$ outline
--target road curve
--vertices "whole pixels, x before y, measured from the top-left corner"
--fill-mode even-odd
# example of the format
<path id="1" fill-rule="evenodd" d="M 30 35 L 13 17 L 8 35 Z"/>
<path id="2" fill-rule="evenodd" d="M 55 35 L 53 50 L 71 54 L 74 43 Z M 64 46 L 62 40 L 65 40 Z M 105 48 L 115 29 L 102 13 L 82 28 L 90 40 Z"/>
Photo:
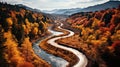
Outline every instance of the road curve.
<path id="1" fill-rule="evenodd" d="M 53 38 L 47 41 L 47 43 L 48 43 L 58 48 L 60 48 L 71 52 L 77 56 L 79 60 L 73 67 L 86 67 L 86 66 L 88 62 L 88 61 L 85 55 L 77 50 L 73 49 L 74 48 L 67 47 L 57 44 L 59 43 L 54 42 L 59 39 L 69 37 L 74 35 L 74 32 L 70 31 L 71 30 L 63 29 L 69 32 L 70 34 L 63 36 Z M 60 26 L 58 28 L 62 29 Z M 63 25 L 62 23 L 61 26 Z"/>

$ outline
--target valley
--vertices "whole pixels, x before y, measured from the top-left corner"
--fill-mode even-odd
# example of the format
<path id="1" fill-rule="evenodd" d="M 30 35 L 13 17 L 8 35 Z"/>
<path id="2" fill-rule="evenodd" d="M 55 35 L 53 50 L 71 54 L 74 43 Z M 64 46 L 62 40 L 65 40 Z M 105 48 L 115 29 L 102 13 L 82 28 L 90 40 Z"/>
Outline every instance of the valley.
<path id="1" fill-rule="evenodd" d="M 4 3 L 5 2 L 0 2 L 0 60 L 0 67 L 116 67 L 120 66 L 120 1 L 118 1 L 110 0 L 110 1 L 100 4 L 81 9 L 82 8 L 61 9 L 54 10 L 54 11 L 50 13 L 47 11 L 49 13 L 42 12 L 42 11 L 35 8 L 31 8 L 27 6 L 20 4 L 13 4 L 15 5 Z M 111 7 L 110 4 L 114 4 Z"/>

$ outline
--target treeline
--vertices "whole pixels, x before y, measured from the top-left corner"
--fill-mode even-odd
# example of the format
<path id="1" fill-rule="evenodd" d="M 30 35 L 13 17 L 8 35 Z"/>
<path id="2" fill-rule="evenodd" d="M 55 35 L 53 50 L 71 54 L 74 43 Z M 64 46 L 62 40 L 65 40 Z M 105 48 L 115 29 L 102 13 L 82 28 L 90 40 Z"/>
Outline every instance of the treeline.
<path id="1" fill-rule="evenodd" d="M 88 48 L 89 46 L 93 46 L 90 48 L 96 48 L 96 50 L 101 58 L 104 60 L 108 67 L 120 66 L 120 6 L 117 8 L 109 9 L 93 12 L 82 12 L 74 14 L 70 16 L 69 17 L 66 21 L 72 26 L 70 27 L 72 27 L 79 30 L 79 36 L 82 41 L 83 39 L 84 44 L 88 44 Z M 100 63 L 98 62 L 97 62 L 98 64 Z"/>
<path id="2" fill-rule="evenodd" d="M 26 67 L 31 67 L 35 66 L 35 64 L 39 66 L 37 67 L 41 66 L 37 64 L 40 62 L 37 62 L 38 60 L 35 59 L 32 53 L 33 53 L 32 49 L 32 45 L 31 42 L 32 40 L 41 36 L 43 36 L 47 34 L 48 33 L 47 28 L 50 21 L 51 23 L 51 20 L 47 17 L 45 16 L 41 13 L 34 12 L 29 10 L 27 10 L 23 7 L 20 7 L 16 5 L 12 5 L 5 3 L 0 3 L 0 67 L 24 67 L 24 65 L 29 65 Z M 29 62 L 26 58 L 26 52 L 24 51 L 28 50 L 29 48 L 29 51 L 27 53 L 32 52 L 29 56 L 28 54 L 27 57 L 29 58 Z M 26 64 L 24 63 L 25 61 L 26 63 Z M 29 57 L 30 55 L 31 57 Z M 36 60 L 36 62 L 34 61 Z"/>

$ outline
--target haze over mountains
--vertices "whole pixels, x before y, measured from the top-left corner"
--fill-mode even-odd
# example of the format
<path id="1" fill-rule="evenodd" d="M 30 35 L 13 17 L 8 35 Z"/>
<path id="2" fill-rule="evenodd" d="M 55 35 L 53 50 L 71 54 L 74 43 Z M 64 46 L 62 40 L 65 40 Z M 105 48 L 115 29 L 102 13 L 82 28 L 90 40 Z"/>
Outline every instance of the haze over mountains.
<path id="1" fill-rule="evenodd" d="M 45 10 L 42 12 L 53 14 L 60 14 L 69 15 L 80 12 L 88 12 L 92 11 L 92 12 L 100 10 L 102 10 L 110 8 L 115 8 L 119 6 L 120 5 L 120 1 L 116 0 L 111 0 L 105 3 L 101 4 L 99 4 L 94 6 L 90 6 L 86 8 L 78 8 L 64 9 L 55 9 L 50 11 L 46 10 Z"/>
<path id="2" fill-rule="evenodd" d="M 56 14 L 69 15 L 80 12 L 88 12 L 92 11 L 92 12 L 96 11 L 103 10 L 110 8 L 115 8 L 119 6 L 120 5 L 120 1 L 118 0 L 111 0 L 105 3 L 92 6 L 90 6 L 86 8 L 76 8 L 64 9 L 60 9 L 48 10 L 44 10 L 34 9 L 25 5 L 21 4 L 18 4 L 18 6 L 23 7 L 29 10 L 37 12 L 40 12 L 52 14 Z"/>

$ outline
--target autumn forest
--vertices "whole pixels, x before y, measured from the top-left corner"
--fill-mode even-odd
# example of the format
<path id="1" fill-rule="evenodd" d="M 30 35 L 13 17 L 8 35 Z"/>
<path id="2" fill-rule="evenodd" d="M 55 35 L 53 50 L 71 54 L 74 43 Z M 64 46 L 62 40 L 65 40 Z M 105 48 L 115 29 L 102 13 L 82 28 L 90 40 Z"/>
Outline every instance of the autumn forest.
<path id="1" fill-rule="evenodd" d="M 97 11 L 83 12 L 74 13 L 74 14 L 68 16 L 62 15 L 55 15 L 43 13 L 44 12 L 33 11 L 21 6 L 17 5 L 13 5 L 1 2 L 0 5 L 0 67 L 60 67 L 60 65 L 56 66 L 50 62 L 54 59 L 50 59 L 50 61 L 47 61 L 43 58 L 36 54 L 33 48 L 35 43 L 40 40 L 40 43 L 38 43 L 39 48 L 40 48 L 48 54 L 61 58 L 67 62 L 69 63 L 67 64 L 66 62 L 66 66 L 61 66 L 63 67 L 119 67 L 120 65 L 120 6 L 119 6 L 115 8 L 110 8 L 102 10 Z M 83 55 L 84 59 L 85 60 L 81 60 L 79 53 Z M 58 35 L 54 35 L 53 37 L 53 33 L 58 34 L 54 32 L 59 32 Z M 60 63 L 60 60 L 55 61 L 59 63 Z M 54 31 L 53 32 L 52 34 L 50 30 Z M 80 66 L 79 61 L 82 65 Z M 77 56 L 76 52 L 77 53 L 79 54 Z M 52 39 L 54 40 L 52 43 Z M 43 55 L 44 56 L 47 54 Z M 84 62 L 83 64 L 81 63 Z"/>

